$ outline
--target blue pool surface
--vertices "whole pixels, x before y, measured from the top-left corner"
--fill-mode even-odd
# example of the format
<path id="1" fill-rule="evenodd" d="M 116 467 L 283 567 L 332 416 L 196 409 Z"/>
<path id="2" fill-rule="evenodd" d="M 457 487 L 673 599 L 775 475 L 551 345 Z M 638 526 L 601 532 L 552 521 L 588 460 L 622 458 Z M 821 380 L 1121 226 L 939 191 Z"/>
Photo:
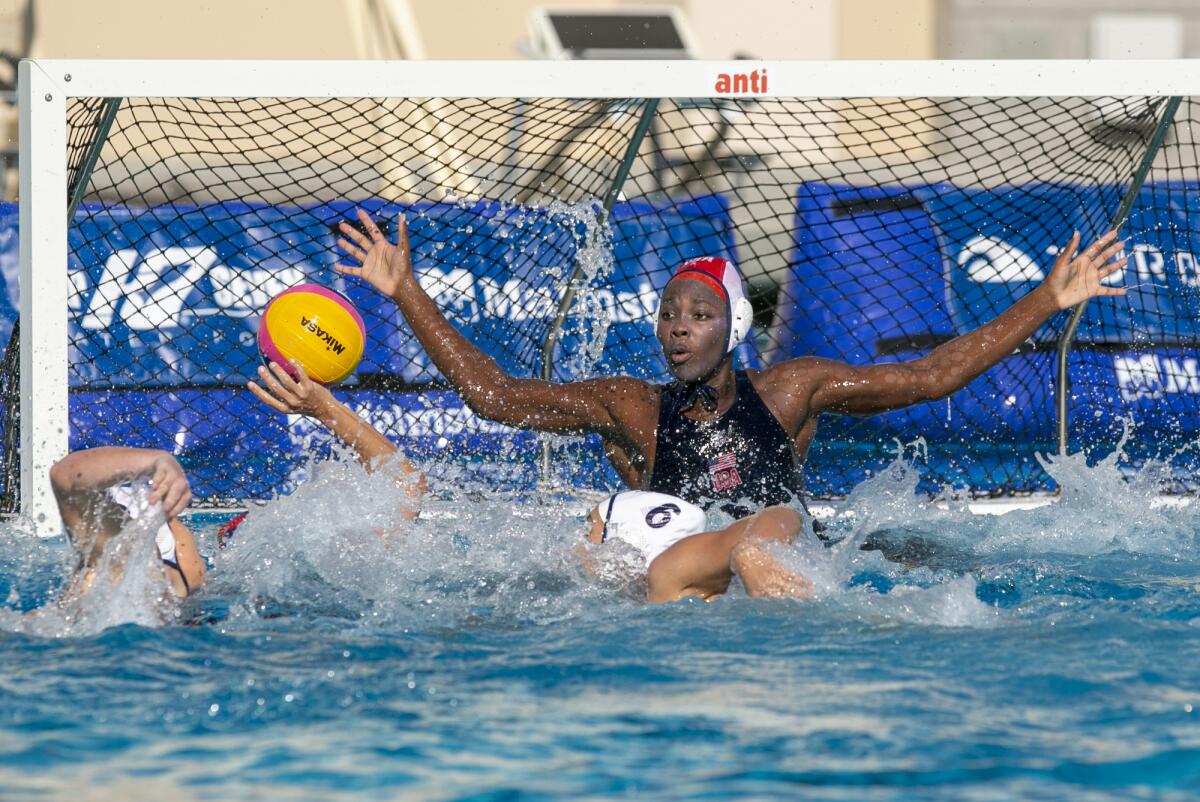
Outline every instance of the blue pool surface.
<path id="1" fill-rule="evenodd" d="M 817 597 L 804 602 L 749 599 L 736 587 L 720 601 L 648 606 L 615 577 L 585 578 L 573 553 L 584 507 L 578 500 L 459 493 L 429 501 L 427 517 L 405 532 L 379 533 L 390 514 L 381 480 L 335 463 L 291 495 L 254 510 L 232 546 L 215 555 L 209 586 L 178 612 L 186 623 L 115 623 L 142 620 L 144 601 L 123 590 L 96 597 L 107 618 L 39 625 L 15 612 L 47 601 L 71 559 L 63 543 L 0 532 L 0 591 L 9 602 L 0 624 L 0 786 L 3 800 L 82 798 L 145 800 L 726 800 L 1195 799 L 1200 793 L 1200 510 L 1159 505 L 1154 470 L 1124 476 L 1111 460 L 1088 466 L 1077 458 L 1049 466 L 1065 495 L 1055 506 L 994 517 L 971 515 L 957 498 L 935 504 L 915 494 L 920 467 L 901 460 L 858 486 L 834 527 L 843 544 L 830 548 L 806 539 L 780 556 L 813 579 Z M 852 547 L 868 536 L 901 563 Z M 218 518 L 192 518 L 207 548 Z"/>

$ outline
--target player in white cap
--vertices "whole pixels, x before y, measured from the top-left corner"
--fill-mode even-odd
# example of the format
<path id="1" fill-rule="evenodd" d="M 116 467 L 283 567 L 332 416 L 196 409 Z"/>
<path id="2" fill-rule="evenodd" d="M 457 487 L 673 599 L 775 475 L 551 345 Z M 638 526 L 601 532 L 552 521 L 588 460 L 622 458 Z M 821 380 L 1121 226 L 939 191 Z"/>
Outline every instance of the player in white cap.
<path id="1" fill-rule="evenodd" d="M 657 492 L 636 490 L 617 493 L 604 500 L 589 512 L 586 539 L 595 546 L 604 546 L 619 541 L 634 549 L 642 557 L 635 573 L 644 578 L 655 560 L 666 551 L 706 531 L 706 516 L 703 508 L 674 496 Z M 793 523 L 780 508 L 735 522 L 721 535 L 737 542 L 730 550 L 730 568 L 743 582 L 763 595 L 803 598 L 809 595 L 812 585 L 804 577 L 784 568 L 768 551 L 766 541 L 785 539 L 783 530 L 774 532 L 778 537 L 761 537 L 762 532 L 771 533 L 770 528 L 789 527 Z M 752 524 L 760 532 L 760 537 L 745 537 Z M 591 564 L 587 552 L 581 551 L 587 569 Z M 686 554 L 691 551 L 685 544 L 676 549 Z M 707 594 L 704 598 L 713 599 L 717 594 Z"/>

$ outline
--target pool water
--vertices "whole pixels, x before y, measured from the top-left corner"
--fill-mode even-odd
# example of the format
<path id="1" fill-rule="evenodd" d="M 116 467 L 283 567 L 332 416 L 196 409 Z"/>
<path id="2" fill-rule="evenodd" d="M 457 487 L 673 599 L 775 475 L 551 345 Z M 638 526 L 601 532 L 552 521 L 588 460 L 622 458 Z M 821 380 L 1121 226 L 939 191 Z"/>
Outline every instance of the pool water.
<path id="1" fill-rule="evenodd" d="M 862 799 L 1195 799 L 1200 792 L 1200 509 L 1159 503 L 1155 469 L 1127 476 L 1112 457 L 1092 466 L 1075 457 L 1047 465 L 1066 493 L 1055 506 L 996 517 L 971 515 L 953 495 L 932 502 L 914 494 L 921 467 L 903 458 L 856 489 L 833 526 L 842 542 L 829 548 L 808 537 L 780 555 L 813 579 L 817 596 L 806 602 L 750 599 L 737 587 L 718 601 L 649 606 L 620 577 L 615 554 L 603 578 L 586 578 L 573 551 L 585 506 L 560 497 L 484 497 L 463 493 L 430 500 L 425 519 L 397 533 L 386 476 L 364 477 L 353 464 L 331 463 L 293 495 L 254 510 L 230 547 L 215 555 L 208 588 L 175 611 L 158 609 L 136 571 L 97 595 L 88 614 L 30 619 L 17 613 L 53 596 L 71 559 L 63 543 L 0 532 L 0 588 L 10 608 L 0 615 L 0 793 L 3 799 L 243 800 Z M 214 518 L 193 519 L 210 548 Z"/>

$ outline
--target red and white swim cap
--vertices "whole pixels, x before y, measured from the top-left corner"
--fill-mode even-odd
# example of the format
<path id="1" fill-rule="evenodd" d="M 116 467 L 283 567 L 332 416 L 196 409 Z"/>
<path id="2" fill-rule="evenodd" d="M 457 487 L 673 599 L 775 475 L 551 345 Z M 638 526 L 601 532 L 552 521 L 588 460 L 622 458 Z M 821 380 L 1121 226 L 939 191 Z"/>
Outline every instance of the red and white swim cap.
<path id="1" fill-rule="evenodd" d="M 701 281 L 711 288 L 727 302 L 729 329 L 726 353 L 732 352 L 748 334 L 753 320 L 753 309 L 748 299 L 744 283 L 739 271 L 731 261 L 720 257 L 699 257 L 685 261 L 678 267 L 668 283 L 680 278 L 688 278 Z"/>

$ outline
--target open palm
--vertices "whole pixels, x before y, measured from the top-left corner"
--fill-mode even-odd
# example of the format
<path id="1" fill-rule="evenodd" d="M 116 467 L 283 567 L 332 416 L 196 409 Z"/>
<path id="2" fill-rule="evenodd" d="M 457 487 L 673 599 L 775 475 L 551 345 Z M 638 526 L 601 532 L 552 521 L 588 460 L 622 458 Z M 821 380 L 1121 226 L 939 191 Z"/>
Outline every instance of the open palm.
<path id="1" fill-rule="evenodd" d="M 338 264 L 333 267 L 337 272 L 365 280 L 380 292 L 389 297 L 394 297 L 401 289 L 405 281 L 411 279 L 413 271 L 405 217 L 399 214 L 397 244 L 392 244 L 366 212 L 358 209 L 357 216 L 367 233 L 364 234 L 345 221 L 340 224 L 339 229 L 345 237 L 338 239 L 338 247 L 359 264 L 351 265 Z"/>
<path id="2" fill-rule="evenodd" d="M 1081 238 L 1080 232 L 1076 232 L 1065 248 L 1061 251 L 1043 285 L 1052 295 L 1059 309 L 1065 309 L 1097 296 L 1123 296 L 1128 291 L 1124 288 L 1107 286 L 1101 283 L 1103 279 L 1119 270 L 1123 269 L 1127 262 L 1127 257 L 1114 258 L 1124 250 L 1124 242 L 1117 239 L 1117 232 L 1113 229 L 1076 255 Z"/>

